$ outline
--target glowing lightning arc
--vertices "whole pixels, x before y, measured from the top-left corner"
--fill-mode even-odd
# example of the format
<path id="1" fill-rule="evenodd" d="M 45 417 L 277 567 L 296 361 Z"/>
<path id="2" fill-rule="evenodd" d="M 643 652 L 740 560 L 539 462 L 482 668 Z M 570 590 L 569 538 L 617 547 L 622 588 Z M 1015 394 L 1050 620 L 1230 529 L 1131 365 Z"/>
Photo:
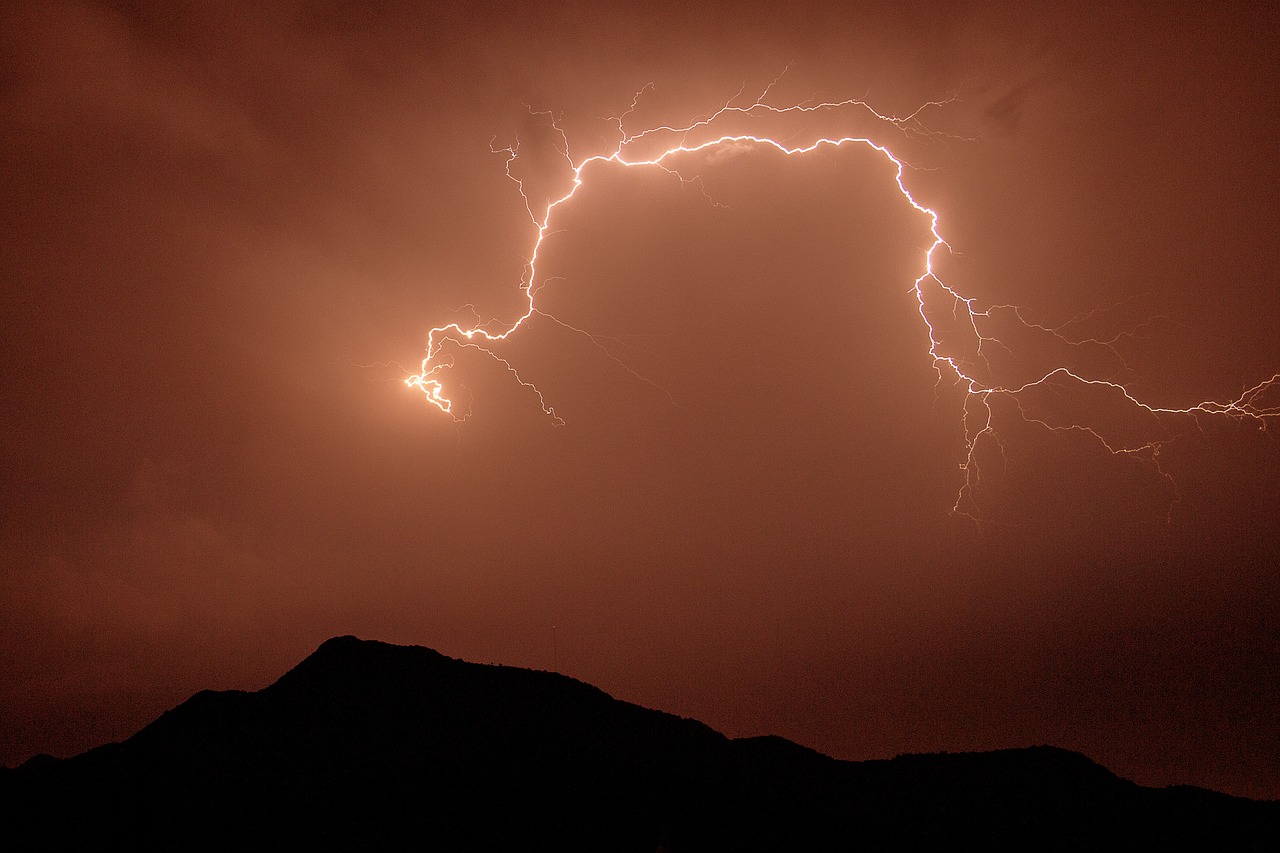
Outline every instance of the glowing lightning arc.
<path id="1" fill-rule="evenodd" d="M 519 156 L 519 145 L 495 151 L 506 155 L 506 175 L 517 184 L 536 230 L 524 280 L 525 310 L 517 319 L 495 331 L 484 328 L 493 322 L 465 326 L 458 322 L 432 328 L 427 335 L 426 351 L 419 372 L 404 379 L 442 412 L 462 420 L 440 377 L 454 362 L 444 350 L 446 344 L 478 350 L 497 361 L 537 397 L 544 413 L 561 422 L 536 386 L 522 378 L 513 365 L 488 347 L 513 335 L 535 314 L 543 314 L 535 305 L 538 290 L 547 283 L 539 278 L 538 260 L 555 214 L 572 200 L 584 183 L 584 172 L 591 164 L 660 168 L 686 181 L 669 163 L 676 157 L 738 146 L 771 148 L 787 156 L 805 155 L 820 149 L 863 146 L 880 154 L 893 168 L 896 187 L 904 202 L 928 219 L 932 241 L 924 255 L 923 269 L 911 288 L 929 341 L 928 353 L 940 381 L 954 383 L 963 390 L 962 421 L 965 451 L 960 465 L 964 478 L 952 510 L 970 516 L 962 507 L 979 483 L 978 449 L 986 440 L 1004 448 L 994 426 L 993 398 L 1010 400 L 1024 421 L 1048 430 L 1084 433 L 1111 454 L 1135 457 L 1151 463 L 1160 475 L 1173 482 L 1159 464 L 1160 449 L 1176 436 L 1165 429 L 1158 439 L 1126 443 L 1106 436 L 1100 429 L 1078 423 L 1057 424 L 1028 412 L 1023 401 L 1034 389 L 1051 389 L 1055 383 L 1073 383 L 1080 388 L 1117 394 L 1128 409 L 1152 418 L 1214 416 L 1253 421 L 1261 428 L 1280 415 L 1280 401 L 1267 402 L 1268 393 L 1280 388 L 1279 372 L 1225 402 L 1206 400 L 1183 407 L 1161 407 L 1142 401 L 1121 382 L 1090 376 L 1066 366 L 1054 367 L 1031 381 L 1006 385 L 981 376 L 992 371 L 983 347 L 1004 346 L 988 329 L 998 315 L 1010 317 L 1025 329 L 1046 334 L 1069 346 L 1099 345 L 1116 354 L 1114 340 L 1073 339 L 1058 330 L 1026 321 L 1019 306 L 995 305 L 983 308 L 944 282 L 934 271 L 935 253 L 949 246 L 939 232 L 939 213 L 917 201 L 904 183 L 907 164 L 884 145 L 862 136 L 821 137 L 804 145 L 792 146 L 768 136 L 715 132 L 716 125 L 731 114 L 747 120 L 765 116 L 811 115 L 851 109 L 865 110 L 876 120 L 908 133 L 928 134 L 918 122 L 919 113 L 933 101 L 906 117 L 885 116 L 858 99 L 777 107 L 764 103 L 772 84 L 749 106 L 732 106 L 734 98 L 710 114 L 683 126 L 658 125 L 632 134 L 624 126 L 649 86 L 637 93 L 627 111 L 613 119 L 619 138 L 613 150 L 574 162 L 569 156 L 567 138 L 553 116 L 550 125 L 561 135 L 561 153 L 572 171 L 567 192 L 547 202 L 539 216 L 511 168 Z M 962 328 L 970 348 L 970 358 L 948 351 L 934 318 L 941 315 L 937 300 L 950 309 L 953 325 Z M 638 143 L 665 135 L 677 141 L 651 157 L 628 156 Z"/>

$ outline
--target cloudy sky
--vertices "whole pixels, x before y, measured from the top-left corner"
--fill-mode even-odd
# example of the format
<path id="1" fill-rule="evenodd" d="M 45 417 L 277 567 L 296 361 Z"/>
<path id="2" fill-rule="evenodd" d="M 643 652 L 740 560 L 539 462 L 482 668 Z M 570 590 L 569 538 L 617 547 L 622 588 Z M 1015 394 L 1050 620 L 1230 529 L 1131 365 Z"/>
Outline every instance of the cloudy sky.
<path id="1" fill-rule="evenodd" d="M 636 8 L 597 3 L 443 8 L 440 4 L 200 3 L 11 5 L 0 25 L 3 321 L 0 393 L 0 763 L 73 752 L 128 735 L 199 688 L 258 689 L 335 633 L 430 646 L 464 659 L 561 670 L 629 701 L 702 720 L 732 736 L 777 733 L 844 759 L 1049 743 L 1077 750 L 1143 784 L 1193 783 L 1251 796 L 1280 797 L 1280 448 L 1259 419 L 1149 415 L 1112 390 L 1055 381 L 1033 395 L 989 397 L 993 428 L 967 450 L 987 411 L 935 368 L 913 287 L 932 239 L 928 220 L 904 202 L 886 157 L 857 144 L 795 158 L 740 144 L 672 161 L 679 172 L 593 164 L 539 251 L 539 314 L 493 351 L 537 388 L 562 425 L 494 357 L 446 343 L 443 383 L 467 419 L 456 423 L 407 386 L 433 326 L 518 319 L 537 229 L 498 149 L 521 144 L 513 166 L 536 216 L 569 188 L 569 163 L 614 150 L 621 113 L 628 130 L 687 123 L 764 91 L 775 106 L 860 98 L 885 115 L 920 114 L 907 131 L 855 109 L 724 126 L 801 145 L 822 135 L 868 135 L 908 162 L 903 184 L 939 217 L 938 277 L 992 315 L 982 363 L 967 348 L 960 302 L 930 303 L 944 345 L 995 384 L 1024 382 L 1058 366 L 1124 386 L 1155 408 L 1232 400 L 1280 370 L 1275 238 L 1278 17 L 1265 3 L 1061 12 L 1049 4 L 702 4 Z M 1158 443 L 1158 452 L 1112 455 L 1112 448 Z"/>

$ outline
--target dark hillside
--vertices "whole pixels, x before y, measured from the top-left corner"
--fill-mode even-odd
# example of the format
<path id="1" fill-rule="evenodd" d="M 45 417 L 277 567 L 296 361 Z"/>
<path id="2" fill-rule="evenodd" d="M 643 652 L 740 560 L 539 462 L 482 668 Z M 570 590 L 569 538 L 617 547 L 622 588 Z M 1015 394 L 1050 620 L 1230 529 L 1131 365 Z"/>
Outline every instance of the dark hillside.
<path id="1" fill-rule="evenodd" d="M 732 741 L 699 723 L 612 699 L 594 687 L 554 673 L 466 663 L 431 651 L 342 637 L 331 640 L 269 687 L 258 692 L 200 692 L 132 737 L 67 760 L 40 757 L 0 774 L 0 841 L 6 849 L 214 849 L 262 847 L 476 851 L 805 851 L 931 847 L 1003 849 L 1276 849 L 1280 839 L 1280 803 L 1256 803 L 1197 789 L 1146 789 L 1125 781 L 1078 754 L 1047 747 L 986 753 L 904 756 L 890 761 L 840 762 L 774 736 Z"/>

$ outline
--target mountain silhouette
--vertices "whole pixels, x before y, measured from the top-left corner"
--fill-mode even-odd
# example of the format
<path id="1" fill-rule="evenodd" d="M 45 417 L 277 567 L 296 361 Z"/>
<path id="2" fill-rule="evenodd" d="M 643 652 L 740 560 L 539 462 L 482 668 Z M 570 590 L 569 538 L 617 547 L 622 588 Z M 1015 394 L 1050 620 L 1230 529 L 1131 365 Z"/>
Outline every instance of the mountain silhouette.
<path id="1" fill-rule="evenodd" d="M 268 848 L 677 853 L 709 851 L 823 851 L 915 849 L 1054 850 L 1280 850 L 1280 802 L 1256 802 L 1192 787 L 1146 788 L 1117 777 L 1080 754 L 1050 747 L 956 754 L 910 755 L 882 761 L 841 762 L 775 736 L 731 740 L 700 723 L 616 700 L 596 688 L 556 673 L 469 663 L 423 648 L 340 637 L 331 640 L 263 691 L 200 692 L 120 744 L 108 744 L 67 760 L 39 756 L 14 769 L 0 768 L 0 847 L 7 849 L 253 849 Z"/>

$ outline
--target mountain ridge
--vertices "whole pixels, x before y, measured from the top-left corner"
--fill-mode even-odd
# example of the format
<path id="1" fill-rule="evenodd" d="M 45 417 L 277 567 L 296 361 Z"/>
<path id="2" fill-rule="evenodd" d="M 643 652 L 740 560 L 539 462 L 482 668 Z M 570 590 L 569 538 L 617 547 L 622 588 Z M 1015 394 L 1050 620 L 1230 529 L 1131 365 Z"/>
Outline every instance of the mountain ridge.
<path id="1" fill-rule="evenodd" d="M 1193 787 L 1143 788 L 1077 753 L 1049 746 L 976 753 L 943 753 L 859 762 L 837 760 L 777 736 L 731 739 L 699 722 L 614 699 L 599 688 L 558 673 L 460 661 L 424 647 L 394 645 L 347 636 L 331 638 L 262 691 L 201 691 L 128 738 L 64 760 L 40 755 L 0 774 L 0 841 L 18 842 L 18 849 L 60 848 L 213 849 L 234 845 L 378 849 L 652 851 L 911 849 L 918 846 L 980 846 L 989 849 L 1275 849 L 1280 840 L 1280 802 L 1256 802 Z"/>

